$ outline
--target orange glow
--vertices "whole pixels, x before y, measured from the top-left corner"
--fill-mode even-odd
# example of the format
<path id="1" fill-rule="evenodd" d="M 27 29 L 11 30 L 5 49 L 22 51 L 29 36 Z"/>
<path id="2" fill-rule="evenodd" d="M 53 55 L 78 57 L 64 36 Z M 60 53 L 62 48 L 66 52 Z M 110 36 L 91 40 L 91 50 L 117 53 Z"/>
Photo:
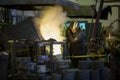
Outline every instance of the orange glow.
<path id="1" fill-rule="evenodd" d="M 39 19 L 35 19 L 37 20 L 37 23 L 39 23 L 39 30 L 41 34 L 45 41 L 46 40 L 47 40 L 51 38 L 56 40 L 57 41 L 62 41 L 66 38 L 62 35 L 61 36 L 62 32 L 63 26 L 67 20 L 66 14 L 67 13 L 63 12 L 63 8 L 60 6 L 53 6 L 51 7 L 45 8 L 42 12 L 41 17 Z M 61 46 L 60 45 L 57 45 L 53 46 L 54 51 L 53 49 L 54 54 L 53 52 L 54 55 L 58 54 L 62 54 L 60 52 Z"/>

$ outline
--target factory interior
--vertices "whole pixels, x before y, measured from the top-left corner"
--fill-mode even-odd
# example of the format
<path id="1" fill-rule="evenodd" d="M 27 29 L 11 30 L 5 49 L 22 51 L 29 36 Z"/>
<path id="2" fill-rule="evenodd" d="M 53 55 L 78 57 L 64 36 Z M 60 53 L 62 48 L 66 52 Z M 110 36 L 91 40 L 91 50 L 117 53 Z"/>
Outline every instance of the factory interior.
<path id="1" fill-rule="evenodd" d="M 120 0 L 0 0 L 0 80 L 120 80 L 120 61 L 119 63 L 120 57 Z M 72 22 L 74 23 L 72 29 L 80 30 L 82 32 L 79 36 L 81 38 L 74 38 L 74 41 L 77 41 L 79 39 L 84 42 L 79 43 L 80 41 L 77 43 L 72 42 L 67 39 L 72 37 L 69 37 L 70 29 L 72 33 L 71 26 Z M 73 37 L 77 34 L 73 33 Z M 84 38 L 81 36 L 83 32 Z M 80 44 L 80 48 L 78 47 Z M 84 49 L 82 48 L 84 45 Z"/>

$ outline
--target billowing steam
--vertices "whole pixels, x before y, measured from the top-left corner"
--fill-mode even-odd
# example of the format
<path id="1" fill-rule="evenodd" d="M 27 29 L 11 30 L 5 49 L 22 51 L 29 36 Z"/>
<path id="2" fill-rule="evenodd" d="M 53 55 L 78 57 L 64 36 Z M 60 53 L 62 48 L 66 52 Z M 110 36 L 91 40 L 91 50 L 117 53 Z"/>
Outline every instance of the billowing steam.
<path id="1" fill-rule="evenodd" d="M 66 38 L 62 35 L 63 24 L 64 25 L 67 20 L 66 14 L 67 13 L 63 12 L 63 10 L 62 6 L 50 6 L 52 7 L 48 7 L 43 10 L 41 14 L 41 17 L 37 19 L 36 18 L 37 25 L 39 22 L 39 31 L 41 35 L 44 39 L 45 40 L 47 40 L 51 38 L 56 40 L 57 41 L 62 41 Z M 60 50 L 60 45 L 56 45 L 52 47 L 54 47 L 54 52 L 58 51 L 56 52 L 58 53 L 55 54 L 60 54 L 57 52 L 60 51 L 59 48 Z"/>

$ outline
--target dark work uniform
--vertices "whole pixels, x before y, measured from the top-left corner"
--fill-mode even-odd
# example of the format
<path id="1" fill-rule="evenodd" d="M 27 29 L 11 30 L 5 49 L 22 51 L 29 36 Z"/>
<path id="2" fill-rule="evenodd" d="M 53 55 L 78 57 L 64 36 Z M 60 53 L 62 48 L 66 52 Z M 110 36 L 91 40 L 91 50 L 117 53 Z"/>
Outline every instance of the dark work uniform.
<path id="1" fill-rule="evenodd" d="M 66 35 L 69 46 L 70 57 L 71 56 L 76 56 L 85 55 L 85 37 L 83 32 L 79 29 L 74 33 L 72 33 L 68 28 Z M 70 58 L 73 64 L 73 67 L 78 67 L 78 65 L 79 63 L 78 64 L 79 60 L 85 60 L 81 58 Z"/>

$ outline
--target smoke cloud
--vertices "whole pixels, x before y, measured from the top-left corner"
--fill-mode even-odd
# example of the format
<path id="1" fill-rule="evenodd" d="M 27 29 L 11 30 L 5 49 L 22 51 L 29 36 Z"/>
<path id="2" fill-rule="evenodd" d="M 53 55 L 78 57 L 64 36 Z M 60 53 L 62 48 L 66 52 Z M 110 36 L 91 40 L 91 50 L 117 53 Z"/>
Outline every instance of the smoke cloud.
<path id="1" fill-rule="evenodd" d="M 38 25 L 39 23 L 39 28 L 38 29 L 40 30 L 38 30 L 40 34 L 41 34 L 44 39 L 44 40 L 48 40 L 48 39 L 52 38 L 58 41 L 64 41 L 62 40 L 66 38 L 62 35 L 63 24 L 64 25 L 67 20 L 66 14 L 63 10 L 62 6 L 49 6 L 51 7 L 47 7 L 44 9 L 43 10 L 40 15 L 42 15 L 34 20 L 36 20 L 35 23 L 36 21 Z"/>

